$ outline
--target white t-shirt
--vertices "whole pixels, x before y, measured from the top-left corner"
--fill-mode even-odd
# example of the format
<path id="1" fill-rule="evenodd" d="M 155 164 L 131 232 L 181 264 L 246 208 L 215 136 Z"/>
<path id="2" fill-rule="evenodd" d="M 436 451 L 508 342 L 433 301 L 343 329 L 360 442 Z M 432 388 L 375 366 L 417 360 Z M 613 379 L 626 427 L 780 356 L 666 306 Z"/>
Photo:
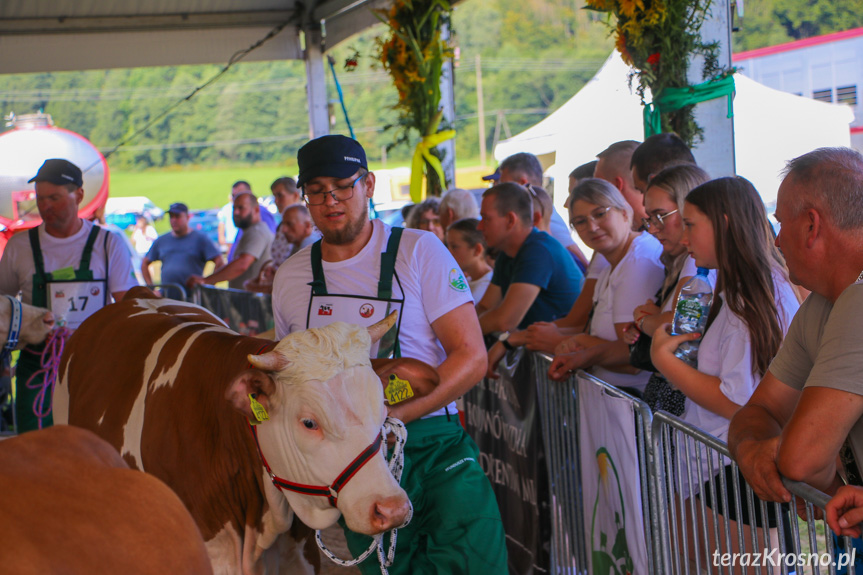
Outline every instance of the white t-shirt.
<path id="1" fill-rule="evenodd" d="M 0 293 L 14 295 L 22 289 L 24 303 L 32 304 L 33 278 L 35 266 L 28 232 L 21 232 L 12 237 L 9 241 L 0 260 Z M 101 231 L 93 246 L 90 264 L 94 279 L 105 279 L 105 233 L 109 234 L 107 243 L 109 272 L 108 291 L 112 293 L 125 291 L 139 284 L 132 269 L 131 255 L 123 239 L 108 231 Z M 66 238 L 57 238 L 50 235 L 45 231 L 44 224 L 39 224 L 38 233 L 46 273 L 69 267 L 79 268 L 82 253 L 93 224 L 91 221 L 83 220 L 82 228 L 73 236 Z"/>
<path id="2" fill-rule="evenodd" d="M 490 271 L 478 279 L 471 279 L 469 282 L 471 293 L 475 302 L 480 302 L 490 283 L 493 275 L 493 270 Z"/>
<path id="3" fill-rule="evenodd" d="M 698 353 L 698 371 L 720 378 L 720 390 L 728 399 L 741 406 L 748 401 L 762 377 L 752 369 L 751 339 L 746 323 L 726 306 L 723 292 L 718 295 L 723 299 L 723 305 L 701 341 Z M 727 442 L 729 420 L 688 399 L 682 416 L 683 420 L 722 440 Z M 794 289 L 775 265 L 772 272 L 780 325 L 784 336 L 799 306 Z M 705 482 L 709 478 L 708 457 L 702 452 L 702 475 Z M 731 462 L 725 457 L 721 463 L 714 455 L 713 472 L 717 471 Z M 684 472 L 684 482 L 681 489 L 685 496 L 689 496 L 688 480 Z M 697 473 L 697 452 L 692 453 L 692 474 Z"/>
<path id="4" fill-rule="evenodd" d="M 609 263 L 606 258 L 596 251 L 594 253 L 586 269 L 585 279 L 598 279 L 602 272 L 609 267 Z"/>
<path id="5" fill-rule="evenodd" d="M 447 357 L 430 324 L 457 307 L 473 301 L 462 271 L 442 242 L 430 232 L 405 228 L 400 243 L 393 283 L 393 299 L 404 299 L 403 315 L 400 322 L 399 343 L 402 356 L 421 360 L 435 367 L 439 366 Z M 311 247 L 307 247 L 290 257 L 279 269 L 275 277 L 272 297 L 276 336 L 281 339 L 288 334 L 305 329 L 311 292 L 309 284 L 312 280 Z M 377 297 L 381 254 L 385 252 L 391 228 L 379 220 L 372 220 L 373 230 L 371 240 L 355 257 L 339 262 L 322 262 L 328 293 Z M 455 413 L 455 401 L 448 406 L 450 414 Z M 425 416 L 444 415 L 443 409 Z"/>
<path id="6" fill-rule="evenodd" d="M 593 314 L 590 324 L 590 335 L 611 341 L 619 339 L 613 324 L 631 322 L 633 318 L 633 310 L 655 296 L 664 279 L 664 267 L 659 259 L 662 252 L 662 245 L 652 236 L 644 232 L 634 238 L 622 260 L 615 267 L 607 266 L 598 277 L 593 297 Z M 634 375 L 617 373 L 600 366 L 594 366 L 589 370 L 593 375 L 613 385 L 644 389 L 651 373 L 643 372 Z"/>

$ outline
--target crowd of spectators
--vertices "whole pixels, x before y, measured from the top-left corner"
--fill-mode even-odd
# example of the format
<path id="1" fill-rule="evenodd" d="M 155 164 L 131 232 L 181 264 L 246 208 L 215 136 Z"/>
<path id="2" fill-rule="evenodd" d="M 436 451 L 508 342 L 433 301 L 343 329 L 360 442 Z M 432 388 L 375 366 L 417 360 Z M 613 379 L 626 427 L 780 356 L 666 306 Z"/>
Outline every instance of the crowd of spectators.
<path id="1" fill-rule="evenodd" d="M 710 178 L 677 135 L 661 134 L 639 142 L 622 140 L 597 153 L 597 159 L 570 172 L 567 227 L 543 185 L 543 169 L 537 157 L 521 152 L 502 161 L 479 205 L 470 191 L 455 188 L 412 207 L 405 226 L 429 232 L 446 245 L 467 282 L 488 350 L 488 377 L 497 377 L 497 366 L 507 351 L 520 346 L 554 355 L 549 376 L 561 380 L 581 369 L 646 401 L 652 409 L 668 411 L 725 442 L 758 499 L 787 502 L 791 497 L 780 476 L 806 482 L 838 498 L 827 511 L 834 530 L 859 535 L 853 523 L 862 516 L 863 490 L 839 489 L 844 483 L 863 484 L 863 387 L 859 375 L 862 331 L 858 328 L 863 287 L 863 156 L 846 148 L 819 149 L 789 161 L 774 213 L 782 228 L 775 237 L 759 192 L 742 177 Z M 262 208 L 247 182 L 236 182 L 231 190 L 230 225 L 225 217 L 219 230 L 228 258 L 189 229 L 188 208 L 179 202 L 169 208 L 172 230 L 149 245 L 141 271 L 150 283 L 150 263 L 162 260 L 162 279 L 190 287 L 227 281 L 231 288 L 271 292 L 276 272 L 293 255 L 321 239 L 295 180 L 281 177 L 271 185 L 279 217 Z M 673 335 L 670 328 L 678 293 L 699 268 L 706 268 L 714 293 L 704 333 Z M 701 340 L 695 365 L 674 355 L 680 343 Z M 48 171 L 38 193 L 71 194 Z M 675 487 L 687 499 L 704 496 L 704 487 L 684 481 Z M 706 501 L 712 512 L 736 522 L 734 511 Z M 0 268 L 11 266 L 17 244 L 10 243 Z M 325 202 L 339 203 L 340 188 L 323 193 Z M 70 215 L 66 233 L 83 233 Z M 211 259 L 217 267 L 204 277 L 203 265 Z M 587 258 L 573 237 L 573 231 L 592 255 Z"/>

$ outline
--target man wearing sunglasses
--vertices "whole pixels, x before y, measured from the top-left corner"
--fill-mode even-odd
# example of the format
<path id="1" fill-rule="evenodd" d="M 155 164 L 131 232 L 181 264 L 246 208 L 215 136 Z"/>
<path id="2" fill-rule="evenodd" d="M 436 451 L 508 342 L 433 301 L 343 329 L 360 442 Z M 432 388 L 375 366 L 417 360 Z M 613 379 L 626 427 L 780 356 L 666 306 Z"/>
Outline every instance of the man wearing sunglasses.
<path id="1" fill-rule="evenodd" d="M 290 257 L 279 269 L 274 280 L 273 305 L 277 336 L 338 321 L 367 326 L 398 310 L 398 324 L 371 351 L 373 357 L 412 357 L 437 367 L 441 383 L 428 395 L 388 406 L 388 414 L 407 423 L 408 439 L 405 448 L 405 474 L 400 482 L 414 505 L 413 519 L 406 527 L 399 529 L 394 563 L 389 569 L 390 574 L 437 572 L 441 565 L 458 565 L 464 572 L 505 573 L 507 562 L 503 527 L 492 489 L 478 462 L 478 449 L 460 426 L 454 401 L 481 379 L 486 369 L 485 349 L 468 284 L 446 247 L 430 232 L 389 227 L 379 220 L 370 221 L 368 203 L 374 194 L 375 176 L 368 169 L 364 150 L 359 143 L 342 135 L 327 135 L 309 142 L 298 151 L 299 184 L 311 216 L 324 238 Z M 352 553 L 357 554 L 369 547 L 370 538 L 344 530 Z M 374 556 L 359 564 L 363 574 L 378 574 L 381 568 Z"/>

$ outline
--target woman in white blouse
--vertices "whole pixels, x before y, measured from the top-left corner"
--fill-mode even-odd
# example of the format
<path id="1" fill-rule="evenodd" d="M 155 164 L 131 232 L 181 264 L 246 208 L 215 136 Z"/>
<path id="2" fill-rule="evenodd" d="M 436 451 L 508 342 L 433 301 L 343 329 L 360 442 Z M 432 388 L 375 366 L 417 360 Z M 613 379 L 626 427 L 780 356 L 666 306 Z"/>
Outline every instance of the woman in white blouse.
<path id="1" fill-rule="evenodd" d="M 674 352 L 682 342 L 697 339 L 701 334 L 669 335 L 670 324 L 661 325 L 653 334 L 651 356 L 654 365 L 672 385 L 685 394 L 687 398 L 682 420 L 726 441 L 730 418 L 749 399 L 776 353 L 799 305 L 781 256 L 773 243 L 773 238 L 762 201 L 750 182 L 740 177 L 715 179 L 694 189 L 686 198 L 683 217 L 685 229 L 683 241 L 698 266 L 717 270 L 713 302 L 698 353 L 696 369 L 674 356 Z M 698 479 L 689 480 L 685 474 L 676 489 L 693 505 L 691 496 L 705 497 L 709 515 L 714 506 L 710 498 L 711 490 L 698 484 Z M 736 513 L 731 503 L 729 510 L 721 503 L 714 511 L 728 521 L 736 548 Z M 711 469 L 725 473 L 729 499 L 732 492 L 731 481 L 735 481 L 727 458 L 721 463 L 714 458 Z M 710 480 L 708 458 L 703 455 L 700 459 L 702 468 L 701 481 Z M 695 478 L 699 459 L 696 449 L 692 454 L 691 469 Z M 772 504 L 767 518 L 772 528 L 776 523 Z M 740 522 L 752 524 L 745 509 Z M 756 523 L 761 526 L 763 519 L 759 510 L 756 514 Z M 686 468 L 684 457 L 679 456 L 679 465 Z M 747 527 L 745 541 L 750 541 Z M 717 489 L 721 482 L 713 480 Z"/>
<path id="2" fill-rule="evenodd" d="M 571 194 L 570 223 L 588 247 L 601 254 L 610 264 L 598 277 L 589 321 L 583 333 L 575 335 L 558 345 L 549 373 L 552 378 L 562 379 L 575 369 L 588 369 L 595 376 L 613 385 L 637 392 L 643 391 L 651 372 L 640 371 L 629 366 L 629 349 L 623 338 L 625 328 L 632 323 L 633 310 L 655 294 L 664 280 L 664 267 L 660 260 L 662 245 L 648 233 L 632 231 L 632 209 L 615 187 L 604 180 L 589 178 L 581 181 Z"/>

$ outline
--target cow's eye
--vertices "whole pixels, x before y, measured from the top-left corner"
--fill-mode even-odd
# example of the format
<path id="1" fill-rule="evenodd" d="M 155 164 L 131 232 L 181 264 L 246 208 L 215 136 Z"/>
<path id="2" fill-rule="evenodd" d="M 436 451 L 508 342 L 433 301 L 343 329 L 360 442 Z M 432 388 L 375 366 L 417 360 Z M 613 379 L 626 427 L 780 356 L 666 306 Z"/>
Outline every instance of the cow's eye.
<path id="1" fill-rule="evenodd" d="M 318 429 L 318 425 L 317 422 L 312 419 L 306 418 L 302 418 L 304 419 L 301 419 L 302 424 L 308 429 L 310 430 L 314 430 Z"/>

